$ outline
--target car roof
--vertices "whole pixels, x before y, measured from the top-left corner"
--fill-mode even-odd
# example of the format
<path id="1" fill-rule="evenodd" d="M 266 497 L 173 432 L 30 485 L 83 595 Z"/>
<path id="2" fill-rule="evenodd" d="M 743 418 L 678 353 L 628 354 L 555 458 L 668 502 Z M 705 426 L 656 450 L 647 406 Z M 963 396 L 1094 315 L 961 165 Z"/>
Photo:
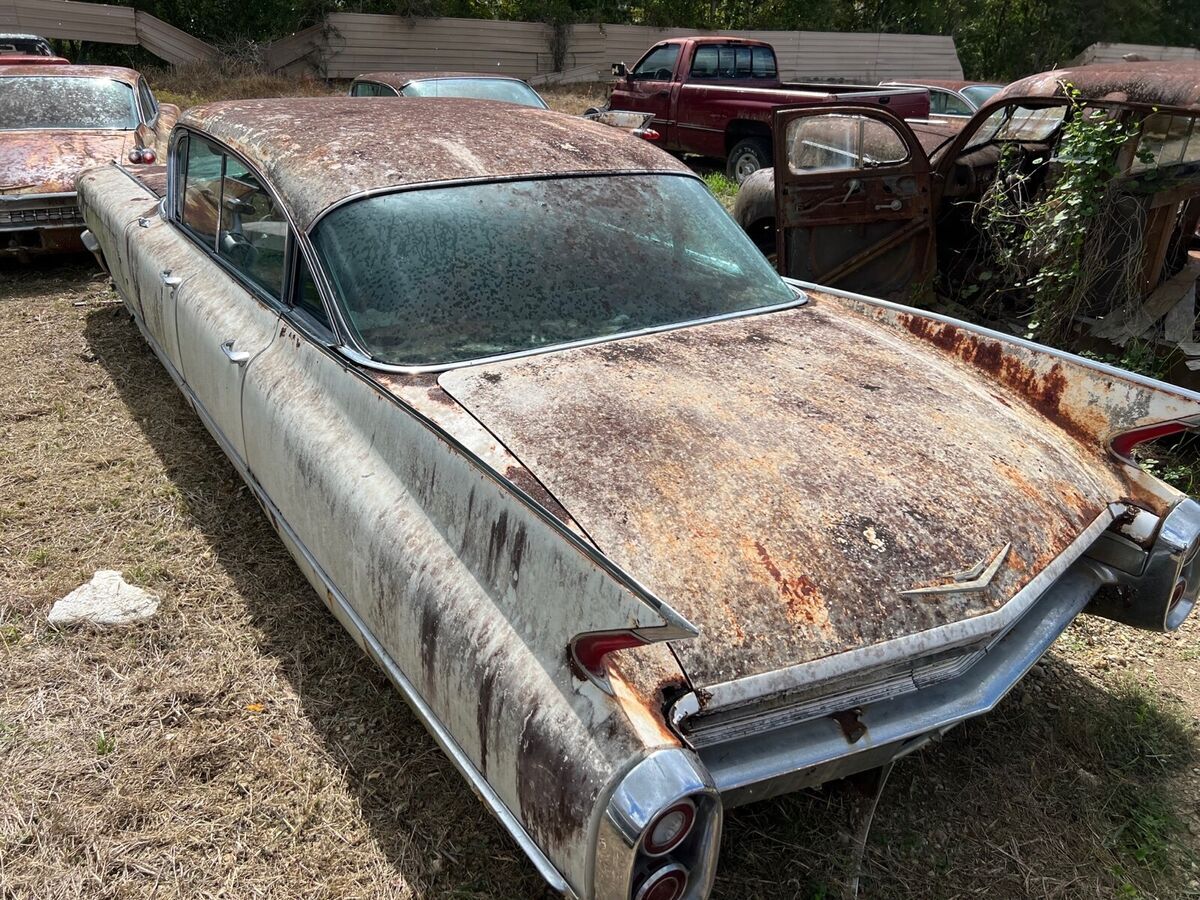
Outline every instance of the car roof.
<path id="1" fill-rule="evenodd" d="M 524 82 L 523 79 L 507 75 L 491 73 L 436 71 L 382 71 L 361 74 L 355 78 L 354 82 L 370 81 L 384 84 L 400 89 L 411 82 L 418 81 L 458 78 L 474 78 Z"/>
<path id="2" fill-rule="evenodd" d="M 6 65 L 0 69 L 0 77 L 34 76 L 45 77 L 87 77 L 109 79 L 135 85 L 140 75 L 136 70 L 121 67 L 88 65 L 65 65 L 53 64 L 49 65 L 44 64 L 22 64 Z"/>
<path id="3" fill-rule="evenodd" d="M 943 88 L 948 90 L 959 91 L 966 87 L 975 86 L 985 86 L 1004 87 L 1001 83 L 979 81 L 916 78 L 912 79 L 898 79 L 879 82 L 881 86 L 893 85 L 904 86 L 929 87 Z"/>
<path id="4" fill-rule="evenodd" d="M 46 40 L 42 36 L 30 33 L 0 32 L 0 40 L 9 39 L 42 41 Z"/>
<path id="5" fill-rule="evenodd" d="M 352 195 L 436 182 L 650 171 L 692 174 L 684 165 L 647 142 L 618 129 L 549 110 L 461 98 L 375 98 L 372 103 L 345 96 L 227 101 L 191 108 L 179 123 L 210 135 L 245 157 L 271 181 L 298 227 L 306 230 L 326 208 Z"/>
<path id="6" fill-rule="evenodd" d="M 1051 97 L 1063 95 L 1062 83 L 1070 83 L 1088 99 L 1153 104 L 1200 109 L 1200 62 L 1184 61 L 1162 61 L 1124 62 L 1096 64 L 1065 68 L 1037 74 L 1012 83 L 994 96 L 989 102 L 997 102 L 1009 97 Z"/>

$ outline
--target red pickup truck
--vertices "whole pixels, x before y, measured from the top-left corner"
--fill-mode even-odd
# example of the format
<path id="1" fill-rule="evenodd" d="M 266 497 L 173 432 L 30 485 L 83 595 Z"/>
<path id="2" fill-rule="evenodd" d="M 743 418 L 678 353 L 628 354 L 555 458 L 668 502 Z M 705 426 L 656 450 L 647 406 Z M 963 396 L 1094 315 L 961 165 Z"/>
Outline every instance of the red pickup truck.
<path id="1" fill-rule="evenodd" d="M 660 146 L 668 150 L 726 160 L 727 175 L 739 183 L 753 171 L 772 164 L 771 122 L 774 110 L 782 106 L 879 104 L 903 119 L 922 119 L 929 115 L 929 91 L 920 88 L 882 89 L 878 86 L 780 82 L 774 48 L 766 42 L 728 37 L 694 37 L 666 40 L 651 47 L 630 71 L 621 62 L 613 65 L 613 74 L 621 79 L 612 87 L 607 108 L 654 114 L 652 126 L 661 136 Z"/>

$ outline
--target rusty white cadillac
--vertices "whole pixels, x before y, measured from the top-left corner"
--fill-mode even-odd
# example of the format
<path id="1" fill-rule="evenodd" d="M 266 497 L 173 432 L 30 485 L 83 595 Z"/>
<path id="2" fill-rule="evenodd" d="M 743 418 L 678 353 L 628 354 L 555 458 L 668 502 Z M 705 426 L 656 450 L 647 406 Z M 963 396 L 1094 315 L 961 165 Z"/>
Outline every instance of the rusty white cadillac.
<path id="1" fill-rule="evenodd" d="M 1075 617 L 1085 610 L 1152 631 L 1176 629 L 1192 609 L 1200 580 L 1200 506 L 1134 465 L 1137 443 L 1200 424 L 1200 395 L 986 330 L 886 302 L 779 278 L 692 172 L 643 141 L 568 115 L 470 100 L 313 98 L 220 103 L 189 111 L 173 131 L 165 183 L 116 165 L 88 170 L 77 184 L 83 213 L 115 283 L 153 350 L 242 475 L 324 603 L 393 681 L 451 759 L 552 886 L 569 896 L 650 900 L 707 896 L 715 874 L 724 808 L 881 766 L 996 705 Z"/>

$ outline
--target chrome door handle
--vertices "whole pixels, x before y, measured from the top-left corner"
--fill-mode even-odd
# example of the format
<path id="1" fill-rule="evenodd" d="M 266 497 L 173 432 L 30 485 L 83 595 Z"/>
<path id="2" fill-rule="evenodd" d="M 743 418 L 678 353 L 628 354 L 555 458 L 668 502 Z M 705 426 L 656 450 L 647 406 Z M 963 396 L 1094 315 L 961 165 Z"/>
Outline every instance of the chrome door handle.
<path id="1" fill-rule="evenodd" d="M 875 210 L 884 210 L 899 211 L 903 205 L 901 199 L 895 199 L 887 204 L 876 205 Z"/>
<path id="2" fill-rule="evenodd" d="M 229 361 L 240 367 L 244 367 L 248 362 L 251 356 L 250 352 L 234 350 L 235 340 L 228 340 L 220 344 L 220 348 Z"/>
<path id="3" fill-rule="evenodd" d="M 160 277 L 162 284 L 173 289 L 179 286 L 182 281 L 181 277 L 172 275 L 170 270 L 164 270 L 160 273 Z"/>

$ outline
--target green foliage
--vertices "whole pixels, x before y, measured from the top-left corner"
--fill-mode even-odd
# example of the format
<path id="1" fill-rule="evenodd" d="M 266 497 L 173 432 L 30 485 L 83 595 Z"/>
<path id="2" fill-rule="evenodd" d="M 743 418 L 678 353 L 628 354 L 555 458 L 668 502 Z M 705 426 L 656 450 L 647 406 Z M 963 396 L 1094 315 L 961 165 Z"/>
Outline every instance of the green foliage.
<path id="1" fill-rule="evenodd" d="M 1017 296 L 1033 310 L 1029 336 L 1054 344 L 1066 339 L 1075 317 L 1100 295 L 1109 309 L 1136 297 L 1142 218 L 1129 202 L 1130 186 L 1119 179 L 1118 150 L 1137 135 L 1137 125 L 1085 105 L 1083 96 L 1071 84 L 1061 84 L 1070 101 L 1056 146 L 1046 155 L 1026 161 L 1027 151 L 1017 142 L 1004 144 L 995 178 L 972 213 L 994 267 L 975 274 L 979 283 L 965 287 L 963 296 L 982 290 L 985 296 Z"/>
<path id="2" fill-rule="evenodd" d="M 705 182 L 709 189 L 726 208 L 731 208 L 738 191 L 738 185 L 719 171 L 708 172 L 703 177 Z"/>

